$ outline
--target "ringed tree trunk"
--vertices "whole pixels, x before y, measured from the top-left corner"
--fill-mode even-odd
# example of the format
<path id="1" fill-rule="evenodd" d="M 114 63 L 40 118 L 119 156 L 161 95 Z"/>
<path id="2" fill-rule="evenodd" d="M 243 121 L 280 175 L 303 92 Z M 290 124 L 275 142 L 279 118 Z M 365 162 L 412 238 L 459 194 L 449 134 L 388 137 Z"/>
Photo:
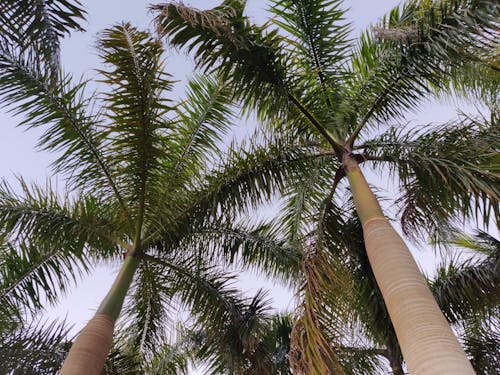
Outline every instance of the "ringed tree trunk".
<path id="1" fill-rule="evenodd" d="M 466 375 L 475 373 L 463 350 L 437 304 L 407 246 L 385 217 L 379 204 L 362 173 L 356 160 L 350 153 L 344 153 L 342 160 L 343 166 L 351 188 L 357 212 L 362 224 L 367 255 L 378 285 L 381 291 L 397 336 L 405 360 L 411 375 Z"/>
<path id="2" fill-rule="evenodd" d="M 80 332 L 75 340 L 61 369 L 60 375 L 100 375 L 103 368 L 107 357 L 112 345 L 114 326 L 115 322 L 119 315 L 126 295 L 136 270 L 139 263 L 139 259 L 131 255 L 127 255 L 113 284 L 94 316 Z"/>

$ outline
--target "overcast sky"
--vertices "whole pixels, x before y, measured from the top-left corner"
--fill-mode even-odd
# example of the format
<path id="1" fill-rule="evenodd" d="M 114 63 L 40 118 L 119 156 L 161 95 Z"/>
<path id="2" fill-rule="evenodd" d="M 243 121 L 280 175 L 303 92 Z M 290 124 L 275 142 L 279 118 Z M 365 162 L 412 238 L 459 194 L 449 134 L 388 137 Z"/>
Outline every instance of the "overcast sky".
<path id="1" fill-rule="evenodd" d="M 90 0 L 85 2 L 89 14 L 86 33 L 74 35 L 63 42 L 62 57 L 65 72 L 73 72 L 76 77 L 83 75 L 87 77 L 95 76 L 94 69 L 100 66 L 94 47 L 97 33 L 104 28 L 122 21 L 128 21 L 140 28 L 153 29 L 151 22 L 152 17 L 147 8 L 151 1 L 129 0 Z M 43 182 L 50 173 L 49 164 L 55 158 L 43 152 L 34 151 L 40 131 L 36 130 L 25 131 L 21 128 L 16 128 L 16 120 L 0 108 L 0 121 L 2 128 L 0 135 L 0 175 L 12 181 L 14 175 L 22 175 L 25 179 Z M 68 321 L 75 324 L 75 333 L 91 317 L 112 282 L 117 268 L 100 267 L 93 276 L 87 279 L 57 307 L 50 310 L 50 316 L 67 317 Z M 348 14 L 348 18 L 353 21 L 355 35 L 400 2 L 395 0 L 380 1 L 354 0 L 345 2 L 351 9 Z M 172 54 L 167 57 L 167 70 L 174 75 L 175 79 L 185 80 L 192 72 L 192 63 L 184 56 Z M 453 117 L 454 112 L 435 106 L 428 106 L 422 111 L 407 120 L 417 120 L 422 123 L 440 122 Z M 264 10 L 266 2 L 248 0 L 249 13 L 256 22 L 261 23 L 265 20 L 266 13 Z M 280 288 L 271 293 L 280 309 L 291 308 L 291 293 L 285 293 Z M 217 4 L 216 1 L 185 1 L 186 4 L 202 8 L 207 8 Z M 432 256 L 430 252 L 420 253 L 416 255 L 421 263 L 432 264 Z M 247 282 L 241 288 L 252 289 L 256 286 Z"/>

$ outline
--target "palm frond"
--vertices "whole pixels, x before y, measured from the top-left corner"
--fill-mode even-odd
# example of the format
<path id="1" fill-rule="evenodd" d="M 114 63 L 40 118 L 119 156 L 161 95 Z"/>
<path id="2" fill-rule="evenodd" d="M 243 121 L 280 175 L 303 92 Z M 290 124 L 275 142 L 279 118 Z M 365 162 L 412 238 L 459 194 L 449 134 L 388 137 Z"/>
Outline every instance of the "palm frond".
<path id="1" fill-rule="evenodd" d="M 282 230 L 286 232 L 291 241 L 295 241 L 304 237 L 310 230 L 312 224 L 317 222 L 317 213 L 320 212 L 325 202 L 325 197 L 330 195 L 332 187 L 332 182 L 336 180 L 336 176 L 332 171 L 338 169 L 338 164 L 332 155 L 325 154 L 324 157 L 316 158 L 311 158 L 307 163 L 307 167 L 301 169 L 301 173 L 291 184 L 287 184 L 286 190 L 282 193 L 283 199 L 279 220 Z M 336 190 L 336 186 L 332 189 Z"/>
<path id="2" fill-rule="evenodd" d="M 299 66 L 294 67 L 294 73 L 307 79 L 307 83 L 318 87 L 309 90 L 315 91 L 319 88 L 324 93 L 321 97 L 326 107 L 334 108 L 340 93 L 339 87 L 341 78 L 345 73 L 341 66 L 348 57 L 348 50 L 350 26 L 344 19 L 345 10 L 341 8 L 341 0 L 315 0 L 311 1 L 295 0 L 273 1 L 270 11 L 278 16 L 278 19 L 273 19 L 274 23 L 291 36 L 288 40 L 292 55 Z M 316 84 L 309 78 L 316 77 Z"/>
<path id="3" fill-rule="evenodd" d="M 163 95 L 164 91 L 170 89 L 172 85 L 169 75 L 163 72 L 163 64 L 161 58 L 162 46 L 146 32 L 139 31 L 129 24 L 122 24 L 106 30 L 101 34 L 99 44 L 100 56 L 109 69 L 101 71 L 105 82 L 111 86 L 112 92 L 105 97 L 108 116 L 111 123 L 104 133 L 113 136 L 109 138 L 108 158 L 113 160 L 116 169 L 120 176 L 129 176 L 130 180 L 121 179 L 120 187 L 127 192 L 126 197 L 135 211 L 138 221 L 142 223 L 145 208 L 150 202 L 148 201 L 150 180 L 161 170 L 161 160 L 164 156 L 162 129 L 167 129 L 170 125 L 163 117 L 170 109 Z M 141 223 L 136 230 L 141 231 Z"/>
<path id="4" fill-rule="evenodd" d="M 56 194 L 47 185 L 47 191 L 43 188 L 34 185 L 31 189 L 21 180 L 21 186 L 24 196 L 14 194 L 10 186 L 4 184 L 0 190 L 0 235 L 5 245 L 0 269 L 2 289 L 0 298 L 6 303 L 27 308 L 37 309 L 42 306 L 42 301 L 56 302 L 58 296 L 66 290 L 68 285 L 73 282 L 81 275 L 90 271 L 89 259 L 106 258 L 116 254 L 117 245 L 114 241 L 116 233 L 105 214 L 105 206 L 90 198 L 79 198 L 72 201 L 58 199 Z"/>
<path id="5" fill-rule="evenodd" d="M 232 308 L 239 295 L 237 289 L 232 286 L 235 280 L 235 276 L 221 271 L 215 267 L 205 265 L 198 259 L 188 256 L 181 258 L 178 255 L 172 259 L 165 257 L 159 258 L 148 255 L 145 256 L 146 261 L 156 264 L 162 270 L 158 274 L 160 284 L 168 285 L 171 292 L 178 300 L 180 305 L 189 308 L 192 312 L 200 321 L 214 324 L 223 324 L 227 314 Z"/>
<path id="6" fill-rule="evenodd" d="M 16 0 L 4 0 L 0 5 L 0 38 L 10 44 L 21 52 L 32 51 L 41 66 L 46 67 L 52 83 L 59 77 L 60 65 L 60 40 L 74 31 L 83 31 L 81 24 L 85 20 L 86 14 L 80 1 L 74 0 L 36 1 Z"/>
<path id="7" fill-rule="evenodd" d="M 119 375 L 123 374 L 130 375 L 137 375 L 144 374 L 142 363 L 138 360 L 137 356 L 123 349 L 115 344 L 112 348 L 107 358 L 102 371 L 101 375 Z"/>
<path id="8" fill-rule="evenodd" d="M 143 363 L 149 363 L 154 356 L 157 350 L 165 340 L 164 337 L 168 335 L 169 319 L 168 315 L 169 307 L 171 307 L 173 294 L 169 284 L 164 282 L 165 278 L 163 274 L 165 271 L 161 265 L 149 262 L 141 262 L 138 268 L 133 287 L 133 293 L 123 313 L 126 320 L 127 330 L 127 341 L 126 345 L 131 347 Z"/>
<path id="9" fill-rule="evenodd" d="M 252 107 L 253 101 L 259 101 L 268 109 L 278 110 L 284 99 L 287 101 L 285 90 L 286 84 L 286 73 L 283 65 L 285 60 L 281 54 L 282 46 L 282 39 L 275 31 L 265 32 L 265 26 L 253 25 L 243 13 L 245 1 L 237 0 L 223 1 L 220 6 L 204 11 L 188 7 L 180 3 L 161 4 L 150 7 L 157 14 L 156 21 L 160 34 L 167 37 L 171 45 L 178 47 L 185 47 L 190 51 L 194 52 L 197 65 L 206 69 L 212 69 L 216 66 L 223 79 L 229 82 L 245 106 Z M 261 95 L 262 92 L 275 93 L 275 95 Z"/>
<path id="10" fill-rule="evenodd" d="M 477 315 L 486 316 L 493 313 L 500 303 L 500 278 L 498 272 L 500 268 L 500 241 L 482 232 L 473 239 L 464 240 L 463 236 L 456 238 L 452 242 L 471 249 L 476 253 L 476 256 L 465 261 L 453 259 L 441 265 L 438 270 L 437 275 L 430 283 L 431 289 L 442 311 L 451 323 L 465 321 Z M 473 250 L 473 249 L 478 247 L 481 251 Z M 478 258 L 477 253 L 481 254 Z"/>
<path id="11" fill-rule="evenodd" d="M 151 375 L 188 375 L 188 364 L 191 360 L 193 348 L 192 338 L 180 332 L 179 333 L 180 338 L 175 343 L 163 345 L 160 350 L 157 350 L 153 359 L 147 369 L 147 373 Z"/>
<path id="12" fill-rule="evenodd" d="M 494 323 L 490 322 L 485 326 L 484 325 L 478 328 L 467 328 L 463 342 L 464 348 L 470 359 L 472 365 L 477 373 L 486 374 L 496 374 L 500 368 L 500 360 L 496 354 L 500 349 L 500 335 L 499 333 L 500 323 L 497 319 Z"/>
<path id="13" fill-rule="evenodd" d="M 16 50 L 0 43 L 0 94 L 3 98 L 5 105 L 11 106 L 14 113 L 25 116 L 19 125 L 31 127 L 40 127 L 46 130 L 39 140 L 39 148 L 50 151 L 56 151 L 61 154 L 54 163 L 55 172 L 67 173 L 70 181 L 80 189 L 84 189 L 91 185 L 103 195 L 113 196 L 120 201 L 121 196 L 117 189 L 115 178 L 109 162 L 103 154 L 105 141 L 102 132 L 98 131 L 102 121 L 90 112 L 94 102 L 84 97 L 85 82 L 73 84 L 70 76 L 63 76 L 54 87 L 50 85 L 50 78 L 45 70 L 34 62 L 32 55 L 26 56 L 18 54 Z"/>
<path id="14" fill-rule="evenodd" d="M 494 146 L 500 144 L 498 124 L 489 124 L 487 119 L 465 119 L 461 121 L 447 124 L 429 131 L 416 129 L 404 131 L 393 128 L 372 141 L 366 142 L 364 146 L 369 160 L 372 155 L 375 164 L 385 163 L 392 172 L 398 173 L 404 192 L 398 202 L 403 205 L 402 224 L 405 234 L 415 237 L 427 230 L 431 232 L 439 228 L 439 226 L 460 216 L 467 218 L 482 218 L 486 224 L 493 215 L 494 220 L 498 218 L 498 202 L 500 198 L 500 177 L 498 165 L 498 153 Z"/>
<path id="15" fill-rule="evenodd" d="M 241 220 L 233 225 L 228 225 L 224 223 L 213 223 L 209 226 L 200 228 L 187 235 L 174 252 L 189 253 L 212 264 L 230 264 L 244 270 L 250 270 L 259 272 L 278 281 L 289 283 L 293 281 L 299 270 L 300 252 L 297 248 L 297 244 L 281 238 L 272 224 L 264 222 L 252 225 L 245 220 Z M 210 249 L 209 255 L 205 254 L 206 249 Z"/>
<path id="16" fill-rule="evenodd" d="M 40 310 L 46 302 L 53 303 L 57 301 L 59 296 L 64 294 L 68 287 L 81 277 L 83 273 L 87 273 L 91 270 L 87 263 L 87 257 L 83 254 L 75 254 L 68 251 L 36 248 L 32 249 L 22 245 L 15 247 L 7 245 L 2 250 L 2 259 L 0 263 L 0 300 L 2 305 L 0 309 L 4 314 L 10 310 L 18 311 L 29 310 L 33 311 Z"/>
<path id="17" fill-rule="evenodd" d="M 456 101 L 457 98 L 464 99 L 474 104 L 478 102 L 484 104 L 494 114 L 500 112 L 499 108 L 500 88 L 500 71 L 495 70 L 488 66 L 483 65 L 476 62 L 463 63 L 460 67 L 452 67 L 448 76 L 447 83 L 444 83 L 442 87 L 434 87 L 433 90 L 435 95 L 442 99 Z"/>
<path id="18" fill-rule="evenodd" d="M 187 167 L 183 164 L 205 165 L 207 156 L 211 149 L 217 151 L 231 124 L 235 120 L 232 115 L 231 101 L 232 97 L 231 92 L 222 79 L 212 76 L 197 76 L 188 83 L 187 98 L 175 109 L 178 113 L 178 125 L 175 130 L 179 133 L 176 137 L 178 145 L 173 168 L 176 173 L 181 169 Z"/>
<path id="19" fill-rule="evenodd" d="M 359 131 L 370 120 L 384 120 L 401 115 L 405 108 L 410 108 L 421 102 L 433 86 L 441 87 L 447 85 L 450 69 L 477 59 L 480 52 L 491 53 L 498 50 L 498 20 L 500 16 L 500 6 L 494 1 L 477 1 L 473 2 L 457 0 L 437 2 L 421 1 L 410 1 L 394 9 L 374 28 L 362 35 L 358 51 L 353 55 L 352 64 L 356 79 L 353 84 L 353 97 L 348 98 L 346 103 L 356 103 L 354 111 L 360 114 L 354 136 L 350 136 L 352 142 Z"/>
<path id="20" fill-rule="evenodd" d="M 69 348 L 68 333 L 68 329 L 64 323 L 51 322 L 51 323 L 35 322 L 29 325 L 13 330 L 1 330 L 0 335 L 0 371 L 5 374 L 47 375 L 56 373 L 59 369 L 64 359 Z"/>
<path id="21" fill-rule="evenodd" d="M 239 299 L 232 305 L 224 323 L 218 325 L 216 329 L 211 327 L 200 332 L 198 336 L 199 346 L 195 354 L 197 358 L 208 366 L 208 373 L 212 375 L 219 374 L 248 373 L 271 374 L 273 369 L 270 356 L 260 344 L 267 328 L 269 303 L 264 292 L 260 289 L 253 298 Z"/>
<path id="22" fill-rule="evenodd" d="M 121 220 L 110 213 L 117 206 L 109 205 L 92 197 L 80 195 L 70 199 L 67 195 L 60 198 L 49 183 L 44 187 L 34 184 L 28 185 L 24 180 L 19 179 L 20 186 L 19 193 L 14 193 L 14 188 L 4 181 L 0 187 L 0 227 L 2 238 L 15 243 L 29 243 L 35 246 L 54 248 L 64 245 L 69 250 L 79 253 L 87 246 L 91 249 L 98 249 L 103 257 L 115 255 L 117 246 L 121 243 Z"/>
<path id="23" fill-rule="evenodd" d="M 337 238 L 330 236 L 342 221 L 341 211 L 326 199 L 321 207 L 317 223 L 312 234 L 305 239 L 303 261 L 303 284 L 300 291 L 300 305 L 297 310 L 292 335 L 292 346 L 290 359 L 292 370 L 300 374 L 317 373 L 344 373 L 341 354 L 335 347 L 340 347 L 340 339 L 341 325 L 349 319 L 351 312 L 348 306 L 352 297 L 352 288 L 350 278 L 345 267 L 333 251 Z"/>
<path id="24" fill-rule="evenodd" d="M 146 240 L 164 247 L 180 240 L 179 235 L 188 234 L 197 228 L 207 227 L 207 221 L 218 220 L 222 217 L 231 222 L 236 215 L 252 208 L 257 209 L 260 204 L 268 202 L 273 198 L 275 193 L 283 190 L 288 177 L 294 175 L 310 160 L 324 155 L 310 155 L 307 143 L 294 142 L 294 140 L 279 137 L 262 139 L 257 137 L 252 139 L 245 145 L 237 147 L 231 144 L 227 152 L 218 154 L 218 161 L 210 170 L 192 183 L 188 190 L 184 188 L 179 190 L 176 201 L 165 200 L 159 201 L 156 208 L 157 215 L 154 221 L 154 230 Z"/>

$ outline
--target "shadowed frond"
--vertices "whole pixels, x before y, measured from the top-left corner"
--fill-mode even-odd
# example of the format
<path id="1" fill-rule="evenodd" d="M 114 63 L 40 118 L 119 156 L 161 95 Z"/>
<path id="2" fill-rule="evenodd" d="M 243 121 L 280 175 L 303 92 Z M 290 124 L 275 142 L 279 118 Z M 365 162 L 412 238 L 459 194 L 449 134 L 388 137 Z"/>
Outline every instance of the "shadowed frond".
<path id="1" fill-rule="evenodd" d="M 491 322 L 478 328 L 474 327 L 475 328 L 468 327 L 466 330 L 463 341 L 465 350 L 468 355 L 473 366 L 477 373 L 486 374 L 496 374 L 500 368 L 500 359 L 497 354 L 500 350 L 500 336 L 499 332 L 500 326 L 500 321 L 498 320 Z"/>
<path id="2" fill-rule="evenodd" d="M 30 325 L 26 325 L 16 329 L 6 330 L 0 331 L 0 372 L 6 374 L 47 375 L 56 373 L 60 367 L 69 347 L 68 334 L 68 329 L 65 324 L 56 322 L 48 323 L 35 322 Z"/>
<path id="3" fill-rule="evenodd" d="M 281 54 L 282 46 L 282 39 L 275 31 L 265 32 L 265 27 L 253 25 L 243 13 L 245 1 L 233 0 L 223 2 L 220 6 L 204 11 L 188 7 L 180 3 L 161 4 L 150 7 L 157 14 L 156 21 L 160 34 L 166 36 L 170 44 L 176 47 L 185 47 L 190 51 L 194 52 L 198 66 L 211 70 L 216 67 L 221 76 L 233 86 L 234 91 L 242 101 L 244 106 L 250 106 L 253 101 L 261 101 L 267 108 L 277 110 L 286 98 L 286 74 L 283 64 L 285 60 Z M 275 93 L 275 95 L 261 96 L 262 92 Z"/>
<path id="4" fill-rule="evenodd" d="M 146 256 L 146 260 L 162 267 L 163 273 L 160 281 L 167 284 L 182 306 L 188 307 L 192 312 L 202 322 L 217 324 L 223 324 L 228 310 L 230 309 L 238 295 L 237 289 L 233 286 L 235 279 L 234 275 L 225 273 L 212 266 L 206 266 L 198 259 L 192 257 L 188 257 L 181 259 L 177 256 L 175 262 L 171 259 L 164 257 L 162 259 Z"/>
<path id="5" fill-rule="evenodd" d="M 268 317 L 269 303 L 264 292 L 260 289 L 253 298 L 246 298 L 240 297 L 228 306 L 227 314 L 224 321 L 215 326 L 207 327 L 197 334 L 198 345 L 195 354 L 196 358 L 208 366 L 208 374 L 261 374 L 265 375 L 274 373 L 271 352 L 266 352 L 262 345 L 262 339 L 268 327 Z"/>
<path id="6" fill-rule="evenodd" d="M 500 278 L 499 274 L 500 266 L 500 241 L 483 232 L 479 232 L 476 236 L 472 237 L 464 235 L 458 235 L 449 242 L 472 252 L 475 256 L 465 261 L 454 259 L 444 263 L 439 268 L 436 276 L 430 283 L 431 288 L 438 303 L 448 320 L 452 323 L 463 321 L 477 315 L 486 316 L 493 313 L 500 303 Z"/>

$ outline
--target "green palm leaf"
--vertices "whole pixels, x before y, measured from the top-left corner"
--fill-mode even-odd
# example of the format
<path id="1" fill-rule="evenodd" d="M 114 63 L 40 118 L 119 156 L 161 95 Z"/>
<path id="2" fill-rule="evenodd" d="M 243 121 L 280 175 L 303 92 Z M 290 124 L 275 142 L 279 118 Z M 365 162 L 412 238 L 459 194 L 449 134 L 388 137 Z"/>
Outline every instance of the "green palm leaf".
<path id="1" fill-rule="evenodd" d="M 116 235 L 116 228 L 105 215 L 106 207 L 95 199 L 79 197 L 72 201 L 67 198 L 62 200 L 49 187 L 45 188 L 34 185 L 30 188 L 21 180 L 21 187 L 24 195 L 16 195 L 8 185 L 4 184 L 0 190 L 0 235 L 4 243 L 3 253 L 0 270 L 1 289 L 0 298 L 3 302 L 16 306 L 29 307 L 36 310 L 42 307 L 44 301 L 54 303 L 70 284 L 77 280 L 81 275 L 90 272 L 89 260 L 107 258 L 115 256 L 117 244 L 113 241 Z"/>
<path id="2" fill-rule="evenodd" d="M 225 83 L 220 79 L 210 76 L 198 76 L 189 82 L 186 98 L 176 109 L 178 113 L 178 125 L 175 130 L 179 133 L 176 138 L 178 138 L 178 157 L 174 159 L 173 172 L 177 173 L 188 166 L 205 164 L 202 158 L 207 158 L 210 150 L 217 151 L 229 129 L 230 124 L 235 121 L 232 115 L 232 108 L 226 103 L 231 103 L 232 94 Z"/>
<path id="3" fill-rule="evenodd" d="M 475 237 L 471 237 L 463 235 L 451 240 L 451 243 L 470 249 L 475 253 L 479 252 L 482 256 L 471 258 L 465 261 L 452 260 L 441 265 L 438 270 L 437 276 L 430 282 L 431 288 L 440 306 L 448 320 L 452 323 L 463 321 L 476 315 L 487 316 L 497 309 L 500 302 L 500 279 L 498 275 L 498 270 L 500 266 L 500 241 L 483 232 L 479 232 Z"/>
<path id="4" fill-rule="evenodd" d="M 56 373 L 64 358 L 68 348 L 68 329 L 65 324 L 56 322 L 48 323 L 35 322 L 30 325 L 24 325 L 18 329 L 2 330 L 0 333 L 0 372 L 7 374 L 47 375 Z"/>
<path id="5" fill-rule="evenodd" d="M 111 69 L 101 71 L 104 77 L 104 82 L 110 85 L 113 91 L 105 97 L 107 113 L 111 123 L 105 132 L 109 140 L 109 159 L 113 158 L 115 168 L 120 176 L 130 176 L 131 180 L 120 179 L 120 187 L 125 193 L 126 200 L 133 204 L 133 215 L 137 215 L 139 223 L 136 229 L 140 235 L 143 217 L 149 204 L 150 180 L 160 173 L 163 151 L 161 147 L 164 140 L 164 131 L 171 126 L 163 117 L 170 108 L 162 93 L 171 88 L 172 84 L 168 74 L 164 73 L 161 58 L 162 49 L 160 43 L 149 36 L 148 33 L 139 31 L 127 23 L 107 30 L 102 35 L 99 45 L 101 58 Z M 111 133 L 118 135 L 110 137 Z"/>
<path id="6" fill-rule="evenodd" d="M 465 218 L 482 216 L 485 223 L 489 222 L 491 212 L 498 218 L 497 205 L 500 198 L 499 183 L 498 156 L 495 148 L 500 142 L 498 127 L 484 118 L 475 120 L 466 118 L 459 122 L 446 124 L 431 130 L 417 128 L 406 131 L 392 128 L 377 138 L 365 143 L 364 147 L 368 159 L 372 158 L 376 165 L 383 163 L 389 167 L 390 171 L 398 173 L 404 193 L 398 200 L 403 207 L 402 221 L 403 229 L 407 235 L 414 235 L 420 231 L 439 229 L 440 223 L 453 220 L 453 212 Z"/>
<path id="7" fill-rule="evenodd" d="M 59 77 L 60 63 L 60 43 L 62 38 L 68 35 L 73 31 L 83 31 L 81 24 L 85 20 L 86 14 L 79 0 L 32 1 L 4 0 L 0 5 L 0 40 L 6 41 L 17 49 L 23 52 L 31 51 L 41 66 L 45 66 L 52 82 Z"/>
<path id="8" fill-rule="evenodd" d="M 353 56 L 351 66 L 355 77 L 352 87 L 353 96 L 347 97 L 348 102 L 357 104 L 352 110 L 361 115 L 354 131 L 350 138 L 351 142 L 370 119 L 378 121 L 401 116 L 406 108 L 414 107 L 421 102 L 429 91 L 429 83 L 439 87 L 447 84 L 450 68 L 478 60 L 477 51 L 493 51 L 498 50 L 497 21 L 500 16 L 500 8 L 496 2 L 482 1 L 471 3 L 464 1 L 429 2 L 425 1 L 410 1 L 394 9 L 373 30 L 363 34 L 357 51 Z"/>

